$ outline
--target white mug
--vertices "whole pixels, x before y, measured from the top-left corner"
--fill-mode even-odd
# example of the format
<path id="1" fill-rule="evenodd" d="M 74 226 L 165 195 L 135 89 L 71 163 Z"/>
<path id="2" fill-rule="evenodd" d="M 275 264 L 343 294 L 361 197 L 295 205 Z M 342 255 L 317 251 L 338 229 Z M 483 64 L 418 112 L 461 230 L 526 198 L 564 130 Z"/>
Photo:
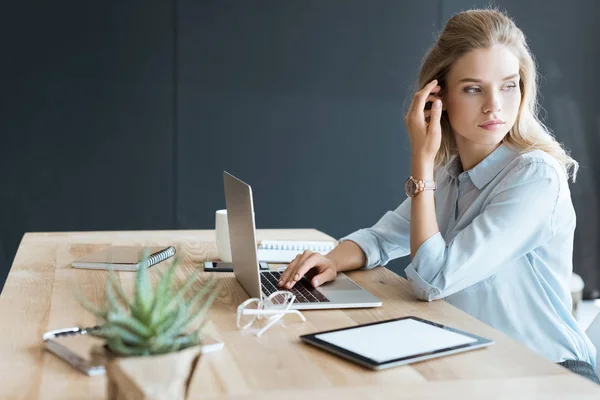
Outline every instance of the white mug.
<path id="1" fill-rule="evenodd" d="M 216 210 L 215 225 L 216 240 L 218 257 L 222 262 L 232 262 L 231 249 L 228 224 L 227 211 L 226 209 Z"/>

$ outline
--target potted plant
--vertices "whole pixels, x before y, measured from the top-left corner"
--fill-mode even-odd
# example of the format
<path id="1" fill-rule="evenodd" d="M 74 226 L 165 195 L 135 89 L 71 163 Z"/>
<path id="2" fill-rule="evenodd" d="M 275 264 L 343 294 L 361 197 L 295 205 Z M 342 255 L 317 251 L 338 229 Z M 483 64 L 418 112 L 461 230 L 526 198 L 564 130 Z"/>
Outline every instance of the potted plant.
<path id="1" fill-rule="evenodd" d="M 182 284 L 175 286 L 173 277 L 179 262 L 176 255 L 173 263 L 153 288 L 147 268 L 141 266 L 136 273 L 133 298 L 126 296 L 115 271 L 109 270 L 103 307 L 97 307 L 78 295 L 79 303 L 99 319 L 100 329 L 93 330 L 88 334 L 104 339 L 104 345 L 93 350 L 91 355 L 105 364 L 107 376 L 107 395 L 109 399 L 185 399 L 190 381 L 201 353 L 202 330 L 207 320 L 207 312 L 218 292 L 214 275 L 199 287 L 193 287 L 199 276 L 200 270 L 195 271 Z"/>

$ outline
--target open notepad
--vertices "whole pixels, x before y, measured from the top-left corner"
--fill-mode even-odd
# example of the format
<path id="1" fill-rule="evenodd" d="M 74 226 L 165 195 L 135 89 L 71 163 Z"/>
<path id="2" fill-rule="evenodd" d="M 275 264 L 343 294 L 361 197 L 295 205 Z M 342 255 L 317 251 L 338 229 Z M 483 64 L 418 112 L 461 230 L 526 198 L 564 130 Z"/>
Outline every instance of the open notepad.
<path id="1" fill-rule="evenodd" d="M 73 268 L 100 269 L 110 269 L 126 271 L 135 271 L 142 265 L 149 267 L 159 263 L 175 255 L 175 248 L 172 246 L 146 247 L 138 246 L 112 246 L 103 250 L 85 255 L 72 263 Z M 147 256 L 146 260 L 143 256 Z"/>
<path id="2" fill-rule="evenodd" d="M 317 253 L 326 254 L 335 248 L 337 242 L 333 241 L 308 241 L 286 240 L 262 240 L 258 247 L 258 257 L 259 261 L 289 263 L 298 255 L 301 254 L 307 249 Z"/>

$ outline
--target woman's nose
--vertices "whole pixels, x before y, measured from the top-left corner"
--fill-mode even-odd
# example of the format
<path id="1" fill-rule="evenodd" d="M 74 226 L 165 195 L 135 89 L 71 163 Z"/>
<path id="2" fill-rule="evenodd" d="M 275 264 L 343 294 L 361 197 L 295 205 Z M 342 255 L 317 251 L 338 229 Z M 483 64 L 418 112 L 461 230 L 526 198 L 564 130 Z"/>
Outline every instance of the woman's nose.
<path id="1" fill-rule="evenodd" d="M 487 114 L 488 113 L 492 113 L 501 111 L 501 103 L 498 95 L 494 94 L 492 94 L 486 98 L 486 101 L 483 106 L 483 112 Z"/>

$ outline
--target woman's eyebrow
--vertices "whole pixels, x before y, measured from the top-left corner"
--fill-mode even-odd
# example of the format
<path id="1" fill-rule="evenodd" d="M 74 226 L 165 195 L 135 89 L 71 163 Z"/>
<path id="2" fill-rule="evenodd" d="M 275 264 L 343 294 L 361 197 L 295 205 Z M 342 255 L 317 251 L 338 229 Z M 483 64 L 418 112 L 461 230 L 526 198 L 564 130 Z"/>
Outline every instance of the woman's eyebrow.
<path id="1" fill-rule="evenodd" d="M 472 78 L 464 78 L 458 81 L 461 82 L 474 82 L 481 83 L 482 81 L 483 80 Z M 504 78 L 503 81 L 509 80 L 519 76 L 519 74 L 517 73 L 512 75 L 511 75 Z"/>

